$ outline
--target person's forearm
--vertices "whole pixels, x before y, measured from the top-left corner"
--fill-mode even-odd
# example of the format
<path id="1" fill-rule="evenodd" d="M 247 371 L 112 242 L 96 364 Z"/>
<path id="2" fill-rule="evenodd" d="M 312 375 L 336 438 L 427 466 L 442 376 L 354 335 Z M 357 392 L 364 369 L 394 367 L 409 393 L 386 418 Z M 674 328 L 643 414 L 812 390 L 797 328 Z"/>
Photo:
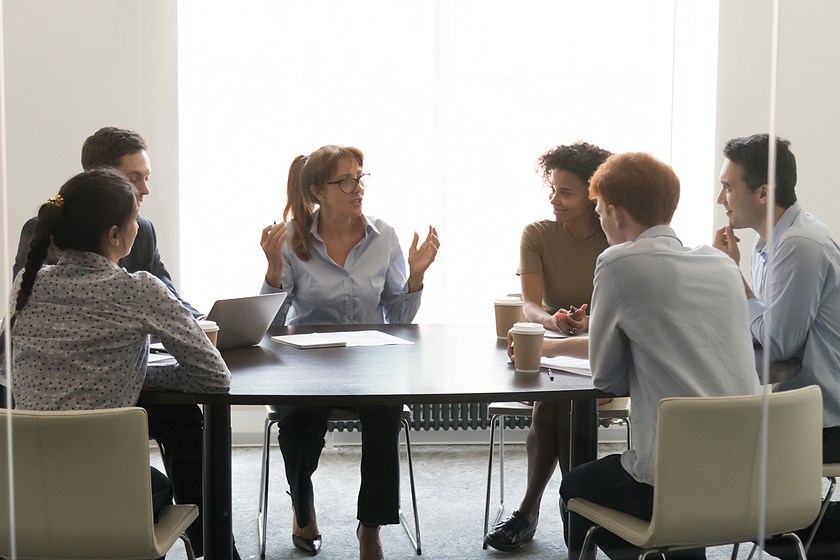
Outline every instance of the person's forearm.
<path id="1" fill-rule="evenodd" d="M 557 326 L 552 315 L 546 312 L 541 306 L 529 301 L 525 301 L 523 304 L 523 312 L 527 320 L 527 321 L 541 324 L 545 328 L 550 330 L 557 331 Z"/>
<path id="2" fill-rule="evenodd" d="M 269 265 L 265 276 L 265 280 L 268 285 L 274 288 L 282 288 L 282 266 L 274 266 L 270 264 Z"/>
<path id="3" fill-rule="evenodd" d="M 584 359 L 588 359 L 589 355 L 589 345 L 587 336 L 578 336 L 561 339 L 546 339 L 543 344 L 542 354 L 546 357 L 567 356 Z"/>
<path id="4" fill-rule="evenodd" d="M 408 279 L 408 289 L 409 293 L 414 293 L 420 291 L 423 287 L 424 274 L 411 274 Z"/>

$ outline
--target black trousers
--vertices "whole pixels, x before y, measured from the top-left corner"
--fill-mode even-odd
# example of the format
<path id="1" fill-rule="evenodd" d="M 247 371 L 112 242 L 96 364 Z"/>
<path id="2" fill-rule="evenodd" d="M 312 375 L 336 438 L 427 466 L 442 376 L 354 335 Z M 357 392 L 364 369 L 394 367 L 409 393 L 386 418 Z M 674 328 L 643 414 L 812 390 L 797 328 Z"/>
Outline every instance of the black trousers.
<path id="1" fill-rule="evenodd" d="M 638 482 L 621 466 L 620 455 L 616 454 L 575 467 L 562 479 L 560 491 L 561 500 L 560 504 L 564 522 L 564 531 L 570 559 L 579 559 L 581 546 L 589 526 L 584 518 L 575 513 L 568 511 L 565 505 L 570 499 L 577 497 L 583 498 L 645 520 L 650 520 L 652 516 L 653 496 L 653 486 Z M 637 558 L 641 550 L 606 530 L 595 532 L 594 542 L 611 560 L 633 560 Z M 705 559 L 705 549 L 700 549 L 676 552 L 667 554 L 667 559 Z M 572 530 L 568 530 L 571 520 Z"/>
<path id="2" fill-rule="evenodd" d="M 362 425 L 361 483 L 357 505 L 357 520 L 370 525 L 399 524 L 399 438 L 401 405 L 347 407 L 357 413 Z M 281 416 L 278 423 L 279 433 L 278 439 L 284 460 L 285 470 L 298 526 L 303 527 L 310 523 L 314 500 L 314 493 L 311 478 L 317 467 L 324 444 L 328 421 L 332 407 L 292 406 L 276 407 Z"/>
<path id="3" fill-rule="evenodd" d="M 199 509 L 199 516 L 190 526 L 186 532 L 192 544 L 196 556 L 203 556 L 203 527 L 202 523 L 203 497 L 202 476 L 203 418 L 199 405 L 155 405 L 143 405 L 147 412 L 148 419 L 149 437 L 157 442 L 160 448 L 163 462 L 171 487 L 175 503 L 196 504 Z"/>

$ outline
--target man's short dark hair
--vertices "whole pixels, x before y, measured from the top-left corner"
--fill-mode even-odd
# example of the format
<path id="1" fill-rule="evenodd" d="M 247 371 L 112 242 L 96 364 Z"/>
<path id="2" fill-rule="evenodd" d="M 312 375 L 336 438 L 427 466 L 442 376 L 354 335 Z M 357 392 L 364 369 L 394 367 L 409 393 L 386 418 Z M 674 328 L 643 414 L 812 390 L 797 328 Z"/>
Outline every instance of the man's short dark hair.
<path id="1" fill-rule="evenodd" d="M 750 136 L 732 139 L 727 142 L 723 150 L 723 155 L 732 162 L 741 166 L 744 170 L 742 179 L 752 192 L 768 182 L 769 140 L 769 134 L 755 134 Z M 776 174 L 775 203 L 779 206 L 786 209 L 796 202 L 795 186 L 797 181 L 796 160 L 790 149 L 790 142 L 776 137 Z"/>
<path id="2" fill-rule="evenodd" d="M 83 144 L 81 160 L 83 169 L 87 171 L 103 167 L 119 167 L 120 161 L 123 156 L 147 149 L 146 142 L 140 134 L 130 130 L 113 127 L 103 127 L 87 138 Z"/>

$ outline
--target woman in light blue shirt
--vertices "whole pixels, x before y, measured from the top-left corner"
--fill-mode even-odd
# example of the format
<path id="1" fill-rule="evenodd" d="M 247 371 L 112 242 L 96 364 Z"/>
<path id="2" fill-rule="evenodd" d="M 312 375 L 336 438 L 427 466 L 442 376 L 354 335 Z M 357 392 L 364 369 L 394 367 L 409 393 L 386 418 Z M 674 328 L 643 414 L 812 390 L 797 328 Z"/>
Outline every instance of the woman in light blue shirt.
<path id="1" fill-rule="evenodd" d="M 282 325 L 411 323 L 419 308 L 425 272 L 436 257 L 439 246 L 436 229 L 430 226 L 426 239 L 418 246 L 419 236 L 416 232 L 408 254 L 408 275 L 403 253 L 393 228 L 381 220 L 364 214 L 362 209 L 367 173 L 363 172 L 363 153 L 355 147 L 325 146 L 309 155 L 296 157 L 289 170 L 284 223 L 267 226 L 262 233 L 261 245 L 269 261 L 262 292 L 286 291 L 289 297 L 274 322 Z M 363 426 L 361 480 L 357 516 L 361 559 L 383 557 L 379 534 L 380 525 L 399 523 L 399 466 L 398 445 L 401 405 L 355 407 Z M 282 416 L 279 425 L 279 439 L 294 509 L 292 544 L 303 550 L 317 554 L 322 541 L 315 516 L 311 475 L 317 469 L 331 407 L 287 406 L 277 407 Z"/>

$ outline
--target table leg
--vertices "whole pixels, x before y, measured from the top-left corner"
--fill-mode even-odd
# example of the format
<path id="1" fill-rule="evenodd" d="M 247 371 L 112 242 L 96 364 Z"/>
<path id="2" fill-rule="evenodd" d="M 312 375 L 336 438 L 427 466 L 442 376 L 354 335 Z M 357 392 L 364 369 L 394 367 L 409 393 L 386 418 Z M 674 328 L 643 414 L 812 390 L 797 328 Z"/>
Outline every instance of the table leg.
<path id="1" fill-rule="evenodd" d="M 205 560 L 231 560 L 233 556 L 232 521 L 231 439 L 230 405 L 214 405 L 206 404 L 204 408 L 204 450 L 203 467 L 204 485 L 203 500 L 204 556 Z"/>
<path id="2" fill-rule="evenodd" d="M 597 410 L 597 399 L 584 399 L 572 400 L 571 438 L 570 463 L 571 468 L 597 459 L 597 439 L 598 433 Z M 582 522 L 563 508 L 562 514 L 564 523 L 568 524 L 566 535 L 570 535 L 570 542 L 567 543 L 568 547 L 569 560 L 578 560 L 582 543 L 571 542 L 576 532 L 572 530 L 572 524 Z"/>
<path id="3" fill-rule="evenodd" d="M 578 465 L 595 460 L 597 456 L 597 438 L 598 434 L 597 409 L 597 400 L 592 398 L 572 400 L 571 436 L 570 465 L 573 468 Z"/>

